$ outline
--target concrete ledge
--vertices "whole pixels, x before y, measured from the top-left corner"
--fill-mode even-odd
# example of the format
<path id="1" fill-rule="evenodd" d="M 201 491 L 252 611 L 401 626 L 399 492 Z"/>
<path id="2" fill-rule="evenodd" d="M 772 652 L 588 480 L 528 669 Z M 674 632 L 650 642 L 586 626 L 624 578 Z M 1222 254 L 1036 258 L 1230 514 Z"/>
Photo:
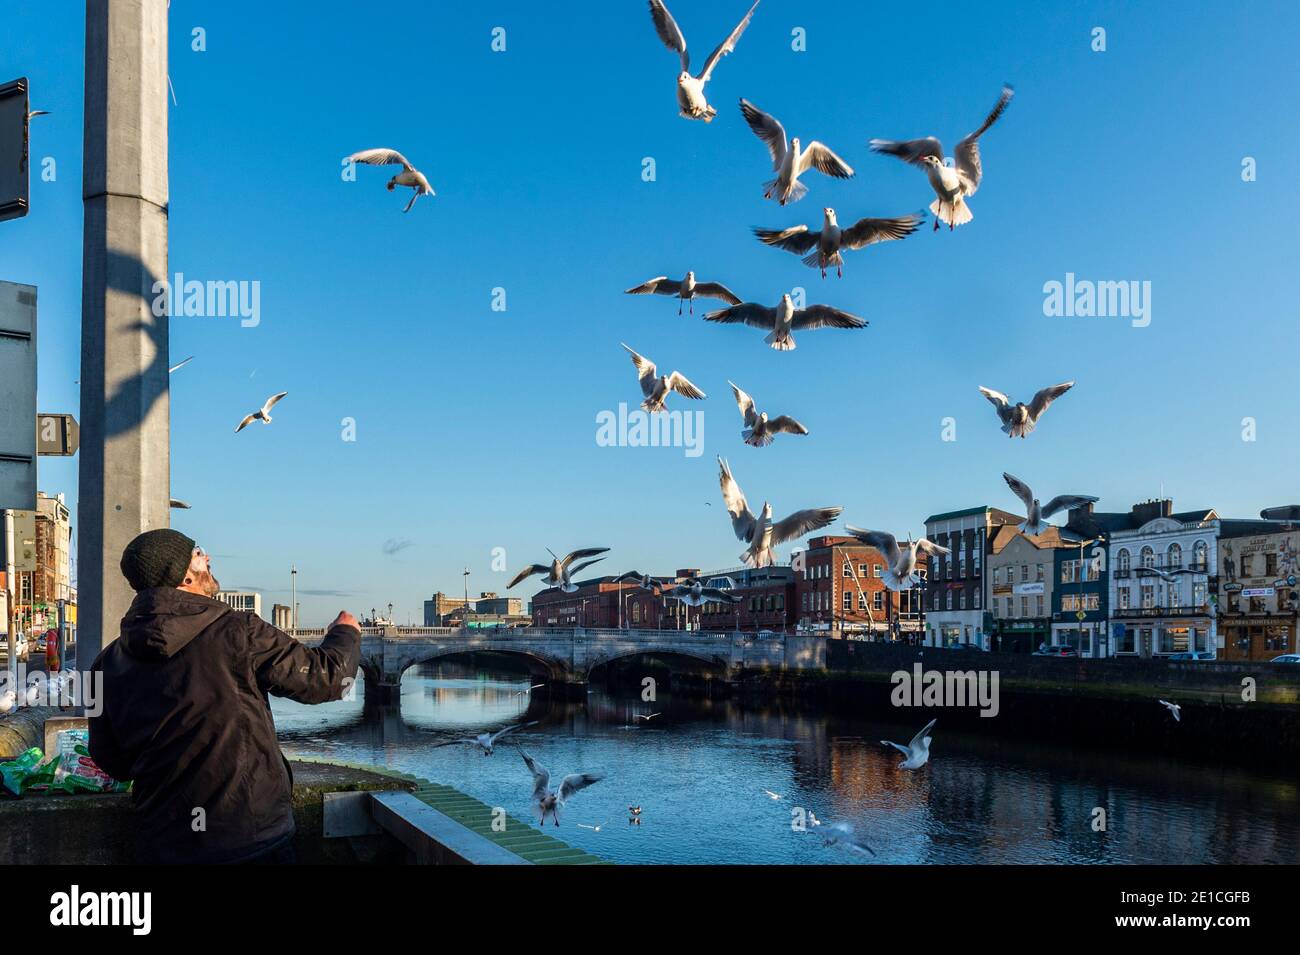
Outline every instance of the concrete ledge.
<path id="1" fill-rule="evenodd" d="M 372 815 L 376 822 L 410 850 L 415 864 L 532 865 L 527 860 L 483 837 L 409 793 L 389 792 L 372 794 Z"/>

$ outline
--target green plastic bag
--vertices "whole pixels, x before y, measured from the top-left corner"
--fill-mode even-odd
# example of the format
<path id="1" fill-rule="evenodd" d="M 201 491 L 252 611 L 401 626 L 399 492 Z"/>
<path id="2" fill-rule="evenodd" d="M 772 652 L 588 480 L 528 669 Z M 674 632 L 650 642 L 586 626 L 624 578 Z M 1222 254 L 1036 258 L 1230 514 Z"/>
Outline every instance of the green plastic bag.
<path id="1" fill-rule="evenodd" d="M 13 760 L 0 763 L 0 782 L 8 792 L 15 796 L 20 796 L 28 790 L 48 788 L 54 781 L 55 771 L 54 760 L 46 760 L 41 749 L 34 746 Z"/>

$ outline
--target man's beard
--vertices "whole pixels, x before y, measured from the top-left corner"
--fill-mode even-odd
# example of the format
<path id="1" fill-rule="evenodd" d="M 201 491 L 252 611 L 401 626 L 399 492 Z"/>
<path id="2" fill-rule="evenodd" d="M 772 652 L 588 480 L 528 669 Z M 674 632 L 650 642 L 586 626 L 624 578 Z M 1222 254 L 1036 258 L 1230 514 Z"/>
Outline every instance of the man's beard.
<path id="1" fill-rule="evenodd" d="M 214 598 L 221 588 L 219 583 L 213 575 L 208 571 L 199 576 L 196 582 L 200 587 L 205 595 L 210 598 Z"/>

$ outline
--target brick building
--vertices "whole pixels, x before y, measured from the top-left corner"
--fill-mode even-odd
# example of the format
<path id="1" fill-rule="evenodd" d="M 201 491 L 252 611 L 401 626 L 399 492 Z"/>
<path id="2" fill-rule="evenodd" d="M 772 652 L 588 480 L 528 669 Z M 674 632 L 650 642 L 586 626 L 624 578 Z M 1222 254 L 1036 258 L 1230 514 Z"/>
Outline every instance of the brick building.
<path id="1" fill-rule="evenodd" d="M 795 616 L 801 628 L 830 632 L 834 636 L 858 635 L 877 638 L 898 638 L 910 633 L 923 633 L 923 588 L 919 586 L 904 592 L 889 591 L 881 579 L 886 561 L 879 551 L 850 536 L 824 535 L 810 539 L 801 557 L 803 570 L 795 576 Z M 917 572 L 923 579 L 927 572 L 927 555 L 918 552 Z"/>
<path id="2" fill-rule="evenodd" d="M 1005 524 L 1020 524 L 1024 517 L 994 507 L 981 506 L 933 515 L 925 520 L 926 537 L 935 543 L 952 549 L 950 554 L 934 558 L 930 563 L 925 596 L 926 643 L 935 646 L 952 646 L 971 643 L 987 649 L 987 632 L 992 622 L 987 610 L 985 563 L 990 551 L 990 537 L 996 528 Z"/>

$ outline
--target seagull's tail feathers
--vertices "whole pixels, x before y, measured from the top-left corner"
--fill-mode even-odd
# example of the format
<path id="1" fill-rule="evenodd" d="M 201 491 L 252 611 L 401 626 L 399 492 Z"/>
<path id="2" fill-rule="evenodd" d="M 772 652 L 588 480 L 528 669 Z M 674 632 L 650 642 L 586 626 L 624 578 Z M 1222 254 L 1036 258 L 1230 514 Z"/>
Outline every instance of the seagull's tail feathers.
<path id="1" fill-rule="evenodd" d="M 886 567 L 882 570 L 881 579 L 882 583 L 889 589 L 893 591 L 900 591 L 906 589 L 910 581 L 910 577 L 907 579 L 900 577 L 891 567 Z"/>
<path id="2" fill-rule="evenodd" d="M 772 443 L 772 437 L 766 433 L 756 435 L 753 429 L 749 428 L 742 429 L 742 438 L 746 444 L 756 447 L 761 447 L 766 446 Z"/>
<path id="3" fill-rule="evenodd" d="M 764 183 L 764 198 L 773 198 L 781 205 L 801 200 L 807 194 L 808 188 L 796 179 L 787 190 L 781 192 L 781 184 L 779 179 L 774 179 Z"/>
<path id="4" fill-rule="evenodd" d="M 950 226 L 961 225 L 967 223 L 973 219 L 973 215 L 963 198 L 959 197 L 953 202 L 937 199 L 929 205 L 930 211 L 939 220 Z"/>
<path id="5" fill-rule="evenodd" d="M 823 265 L 820 250 L 815 249 L 801 260 L 805 265 L 814 268 L 828 268 L 834 266 L 843 266 L 843 260 L 838 250 L 830 256 L 826 258 Z"/>
<path id="6" fill-rule="evenodd" d="M 641 409 L 649 413 L 657 413 L 664 411 L 664 403 L 647 397 L 640 405 Z"/>
<path id="7" fill-rule="evenodd" d="M 775 330 L 762 339 L 776 350 L 785 351 L 794 350 L 796 346 L 793 336 L 787 333 L 784 337 L 778 338 L 778 334 Z"/>

